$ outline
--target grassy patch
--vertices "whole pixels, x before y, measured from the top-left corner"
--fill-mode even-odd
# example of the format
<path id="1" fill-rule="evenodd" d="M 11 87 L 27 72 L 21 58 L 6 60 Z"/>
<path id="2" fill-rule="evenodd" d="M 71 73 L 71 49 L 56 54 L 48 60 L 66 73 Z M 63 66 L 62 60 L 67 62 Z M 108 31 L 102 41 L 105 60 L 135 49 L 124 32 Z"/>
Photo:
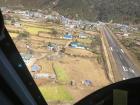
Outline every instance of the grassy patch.
<path id="1" fill-rule="evenodd" d="M 39 88 L 42 93 L 44 97 L 47 101 L 72 101 L 73 99 L 73 98 L 70 94 L 64 87 L 65 86 L 43 86 L 39 87 Z"/>
<path id="2" fill-rule="evenodd" d="M 15 38 L 20 34 L 16 33 L 10 33 L 10 36 L 14 38 Z"/>
<path id="3" fill-rule="evenodd" d="M 9 20 L 4 20 L 4 21 L 6 25 L 10 25 L 11 23 L 11 21 Z"/>
<path id="4" fill-rule="evenodd" d="M 41 28 L 46 29 L 48 27 L 45 25 L 35 23 L 37 24 L 35 24 L 23 23 L 21 24 L 25 27 L 30 27 Z"/>
<path id="5" fill-rule="evenodd" d="M 24 26 L 31 27 L 44 28 L 52 28 L 52 24 L 47 23 L 47 24 L 42 23 L 38 23 L 32 22 L 33 23 L 29 22 L 24 22 L 23 20 L 22 25 Z"/>
<path id="6" fill-rule="evenodd" d="M 54 64 L 53 67 L 57 77 L 58 81 L 61 82 L 65 83 L 68 82 L 69 79 L 68 76 L 65 71 L 60 65 L 56 64 Z"/>
<path id="7" fill-rule="evenodd" d="M 93 40 L 86 38 L 88 39 L 78 39 L 78 42 L 86 44 L 90 44 L 92 41 Z"/>
<path id="8" fill-rule="evenodd" d="M 34 27 L 30 27 L 26 26 L 25 28 L 27 32 L 29 32 L 31 34 L 38 34 L 39 31 L 46 32 L 51 32 L 51 30 L 47 29 Z"/>

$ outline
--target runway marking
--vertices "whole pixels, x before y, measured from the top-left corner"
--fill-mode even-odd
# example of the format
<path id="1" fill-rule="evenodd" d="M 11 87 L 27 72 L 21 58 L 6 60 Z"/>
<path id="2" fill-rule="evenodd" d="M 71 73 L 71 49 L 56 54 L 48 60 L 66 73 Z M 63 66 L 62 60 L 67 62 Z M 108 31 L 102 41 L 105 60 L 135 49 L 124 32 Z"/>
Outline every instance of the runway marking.
<path id="1" fill-rule="evenodd" d="M 124 53 L 124 52 L 121 48 L 121 52 Z"/>
<path id="2" fill-rule="evenodd" d="M 135 73 L 133 69 L 132 71 L 134 73 Z"/>
<path id="3" fill-rule="evenodd" d="M 110 47 L 111 51 L 113 51 L 113 49 L 114 48 Z"/>
<path id="4" fill-rule="evenodd" d="M 121 54 L 120 56 L 119 54 L 120 58 L 121 60 L 122 58 Z"/>
<path id="5" fill-rule="evenodd" d="M 126 80 L 125 76 L 124 78 L 123 76 L 123 80 Z"/>
<path id="6" fill-rule="evenodd" d="M 135 73 L 135 71 L 134 70 L 130 68 L 129 70 L 133 73 Z"/>
<path id="7" fill-rule="evenodd" d="M 126 67 L 122 66 L 124 71 L 128 71 L 128 69 Z"/>

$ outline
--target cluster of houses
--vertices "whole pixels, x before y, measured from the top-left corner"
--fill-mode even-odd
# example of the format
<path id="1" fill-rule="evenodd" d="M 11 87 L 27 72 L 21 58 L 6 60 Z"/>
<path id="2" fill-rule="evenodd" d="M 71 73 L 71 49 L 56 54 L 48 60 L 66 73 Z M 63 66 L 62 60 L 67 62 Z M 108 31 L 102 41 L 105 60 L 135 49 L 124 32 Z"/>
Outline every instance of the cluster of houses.
<path id="1" fill-rule="evenodd" d="M 6 18 L 10 18 L 11 16 L 11 14 L 18 14 L 18 15 L 23 17 L 21 18 L 30 19 L 34 19 L 49 20 L 51 21 L 60 20 L 60 17 L 62 16 L 58 15 L 60 14 L 54 11 L 51 12 L 53 13 L 48 13 L 47 11 L 39 10 L 26 10 L 16 9 L 16 10 L 5 7 L 1 7 L 1 9 L 3 13 Z"/>
<path id="2" fill-rule="evenodd" d="M 64 39 L 71 40 L 77 37 L 81 39 L 85 39 L 89 37 L 86 33 L 82 32 L 80 32 L 78 36 L 75 36 L 70 33 L 66 33 L 63 37 Z"/>
<path id="3" fill-rule="evenodd" d="M 112 25 L 114 29 L 119 29 L 120 32 L 117 32 L 116 34 L 120 39 L 127 38 L 132 38 L 130 37 L 131 33 L 140 31 L 139 30 L 137 27 L 130 26 L 122 24 L 114 24 Z M 140 46 L 140 40 L 139 39 L 135 39 L 134 42 L 136 46 Z"/>
<path id="4" fill-rule="evenodd" d="M 32 59 L 35 57 L 31 54 L 21 53 L 21 56 L 26 65 L 31 64 L 33 64 L 31 66 L 31 70 L 30 71 L 33 76 L 34 79 L 45 79 L 43 78 L 54 80 L 56 79 L 56 75 L 53 73 L 40 73 L 41 69 L 42 71 L 42 66 L 41 66 L 37 64 L 32 62 Z"/>
<path id="5" fill-rule="evenodd" d="M 112 25 L 114 29 L 118 29 L 122 32 L 126 33 L 127 32 L 133 32 L 138 31 L 138 28 L 131 26 L 130 26 L 123 24 L 117 24 L 115 23 Z"/>
<path id="6" fill-rule="evenodd" d="M 86 33 L 82 32 L 81 31 L 77 37 L 71 34 L 72 33 L 67 33 L 62 37 L 67 40 L 71 40 L 78 37 L 78 38 L 83 39 L 85 39 L 89 37 Z M 69 46 L 72 48 L 74 48 L 85 49 L 85 46 L 79 42 L 75 41 L 72 41 Z"/>
<path id="7" fill-rule="evenodd" d="M 87 47 L 83 44 L 79 42 L 75 39 L 77 39 L 77 37 L 81 39 L 84 39 L 89 37 L 89 35 L 83 32 L 80 32 L 78 36 L 72 35 L 74 34 L 68 33 L 64 34 L 64 36 L 62 38 L 66 40 L 71 40 L 67 42 L 70 42 L 65 45 L 68 47 L 78 49 L 87 49 Z M 48 42 L 47 47 L 48 51 L 55 52 L 52 54 L 47 56 L 47 59 L 50 60 L 55 60 L 62 57 L 64 52 L 66 51 L 63 49 L 67 48 L 63 45 L 59 45 L 55 43 L 51 42 Z"/>
<path id="8" fill-rule="evenodd" d="M 56 13 L 54 14 L 47 14 L 47 15 L 40 10 L 36 11 L 24 10 L 11 10 L 6 8 L 2 8 L 4 9 L 2 10 L 5 15 L 6 18 L 10 18 L 11 19 L 11 13 L 18 14 L 18 15 L 26 18 L 27 19 L 40 18 L 46 20 L 50 20 L 54 21 L 56 20 L 60 20 L 60 21 L 65 27 L 70 29 L 72 30 L 76 28 L 79 28 L 85 30 L 89 29 L 93 30 L 96 26 L 96 23 L 88 22 L 90 21 L 74 20 L 70 19 L 60 15 Z M 39 72 L 43 69 L 42 68 L 40 65 L 33 63 L 33 60 L 36 58 L 30 53 L 21 53 L 22 58 L 27 65 L 30 64 L 31 68 L 30 73 L 31 71 L 34 75 L 33 74 L 34 79 L 45 78 L 52 79 L 56 79 L 56 75 L 55 74 L 45 73 L 41 73 Z M 65 33 L 62 38 L 66 40 L 71 40 L 69 47 L 73 48 L 84 49 L 86 48 L 83 44 L 77 41 L 73 41 L 73 39 L 78 38 L 82 39 L 86 39 L 89 38 L 89 35 L 83 32 L 80 32 L 78 36 L 76 36 L 71 33 Z M 50 51 L 59 52 L 61 48 L 60 47 L 60 46 L 54 43 L 48 43 L 47 48 Z M 11 25 L 15 25 L 17 27 L 21 27 L 21 25 L 19 21 L 15 20 L 11 20 L 11 24 Z M 92 84 L 92 81 L 88 80 L 84 80 L 86 81 L 83 81 L 83 84 L 87 85 L 87 86 Z M 55 53 L 58 55 L 48 56 L 48 59 L 55 59 L 59 54 Z M 28 49 L 30 49 L 29 46 L 28 47 L 27 45 Z"/>
<path id="9" fill-rule="evenodd" d="M 86 21 L 80 20 L 76 20 L 70 19 L 64 16 L 61 16 L 60 21 L 61 19 L 61 22 L 66 28 L 73 29 L 77 28 L 85 30 L 93 30 L 91 31 L 95 30 L 97 23 Z"/>
<path id="10" fill-rule="evenodd" d="M 66 17 L 61 15 L 58 12 L 54 11 L 53 11 L 50 13 L 49 14 L 47 10 L 46 12 L 42 10 L 23 10 L 17 9 L 19 10 L 14 10 L 4 7 L 3 6 L 2 10 L 6 17 L 8 18 L 10 17 L 9 14 L 10 13 L 18 14 L 19 15 L 26 19 L 40 19 L 45 21 L 49 20 L 47 21 L 60 21 L 60 23 L 61 23 L 67 28 L 72 29 L 79 28 L 85 30 L 91 30 L 93 31 L 96 27 L 97 23 L 86 21 L 88 20 L 84 21 L 86 20 L 78 20 L 70 19 Z"/>
<path id="11" fill-rule="evenodd" d="M 118 24 L 114 23 L 113 25 L 112 23 L 112 29 L 115 29 L 119 31 L 120 32 L 116 32 L 117 37 L 121 39 L 126 38 L 130 38 L 131 34 L 135 32 L 138 32 L 139 29 L 136 27 L 123 24 Z M 137 42 L 137 44 L 138 44 L 138 43 Z"/>
<path id="12" fill-rule="evenodd" d="M 29 63 L 33 56 L 32 54 L 20 53 L 21 56 L 24 62 L 27 64 Z"/>
<path id="13" fill-rule="evenodd" d="M 44 20 L 44 19 L 49 20 L 53 20 L 51 21 L 56 20 L 60 19 L 59 18 L 58 16 L 59 16 L 56 12 L 56 16 L 55 14 L 51 15 L 53 14 L 45 14 L 41 12 L 43 11 L 31 11 L 27 10 L 25 11 L 19 11 L 18 14 L 20 14 L 26 17 L 35 18 L 40 18 Z"/>

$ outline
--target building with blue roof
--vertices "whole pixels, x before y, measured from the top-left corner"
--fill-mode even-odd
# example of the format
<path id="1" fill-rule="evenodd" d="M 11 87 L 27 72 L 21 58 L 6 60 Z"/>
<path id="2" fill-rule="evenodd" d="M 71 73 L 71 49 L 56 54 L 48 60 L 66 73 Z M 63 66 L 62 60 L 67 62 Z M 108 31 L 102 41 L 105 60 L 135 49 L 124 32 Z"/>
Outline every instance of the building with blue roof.
<path id="1" fill-rule="evenodd" d="M 70 45 L 72 48 L 76 48 L 85 49 L 85 45 L 84 47 L 81 43 L 77 42 L 71 42 Z"/>
<path id="2" fill-rule="evenodd" d="M 69 40 L 73 39 L 73 35 L 68 33 L 66 34 L 65 34 L 63 38 L 65 39 L 69 39 Z"/>
<path id="3" fill-rule="evenodd" d="M 31 67 L 31 71 L 34 72 L 36 72 L 41 70 L 41 67 L 39 65 L 35 64 Z"/>

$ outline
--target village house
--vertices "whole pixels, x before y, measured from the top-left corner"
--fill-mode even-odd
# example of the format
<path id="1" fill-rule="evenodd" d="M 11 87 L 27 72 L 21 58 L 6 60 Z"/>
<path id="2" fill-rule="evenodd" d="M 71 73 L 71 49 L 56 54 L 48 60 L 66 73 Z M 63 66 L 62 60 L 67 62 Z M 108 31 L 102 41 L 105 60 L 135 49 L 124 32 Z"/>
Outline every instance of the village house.
<path id="1" fill-rule="evenodd" d="M 74 48 L 85 49 L 85 46 L 78 42 L 71 42 L 70 45 L 70 47 Z"/>
<path id="2" fill-rule="evenodd" d="M 14 26 L 18 28 L 22 26 L 21 25 L 19 22 L 15 22 L 14 25 Z"/>
<path id="3" fill-rule="evenodd" d="M 31 61 L 29 60 L 34 56 L 31 54 L 20 53 L 21 56 L 24 62 L 27 64 Z"/>
<path id="4" fill-rule="evenodd" d="M 34 64 L 33 66 L 32 64 L 31 71 L 32 72 L 37 72 L 41 70 L 41 66 L 40 66 L 36 64 Z"/>
<path id="5" fill-rule="evenodd" d="M 69 33 L 66 33 L 63 38 L 66 39 L 70 40 L 73 39 L 73 35 Z"/>
<path id="6" fill-rule="evenodd" d="M 57 44 L 49 42 L 47 47 L 49 51 L 58 51 L 59 50 L 59 46 L 58 48 Z"/>
<path id="7" fill-rule="evenodd" d="M 83 32 L 82 31 L 79 35 L 79 38 L 84 39 L 86 39 L 88 36 Z"/>

